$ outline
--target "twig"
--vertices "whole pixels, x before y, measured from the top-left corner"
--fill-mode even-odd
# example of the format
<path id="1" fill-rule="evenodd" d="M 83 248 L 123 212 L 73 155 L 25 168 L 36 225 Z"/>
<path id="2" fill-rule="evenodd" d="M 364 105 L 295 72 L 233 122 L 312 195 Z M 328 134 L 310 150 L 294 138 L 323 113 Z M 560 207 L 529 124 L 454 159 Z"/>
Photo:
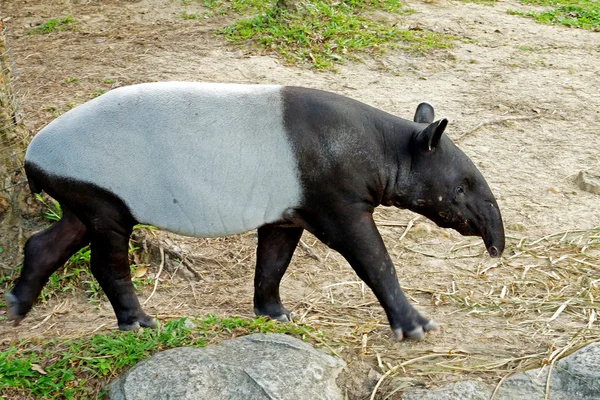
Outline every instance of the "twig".
<path id="1" fill-rule="evenodd" d="M 339 353 L 335 351 L 332 347 L 320 338 L 311 332 L 306 328 L 302 326 L 298 326 L 303 330 L 303 333 L 309 336 L 313 339 L 315 340 L 325 347 L 336 356 L 340 357 Z"/>
<path id="2" fill-rule="evenodd" d="M 546 322 L 551 322 L 557 318 L 568 305 L 572 299 L 573 298 L 570 298 L 562 304 L 560 306 L 556 311 Z"/>
<path id="3" fill-rule="evenodd" d="M 566 236 L 568 234 L 579 233 L 583 233 L 593 231 L 595 230 L 595 228 L 587 230 L 585 229 L 573 230 L 569 230 L 553 233 L 538 239 L 532 242 L 527 244 L 528 246 L 532 246 L 542 241 L 547 240 L 552 237 L 554 237 L 560 235 Z"/>
<path id="4" fill-rule="evenodd" d="M 405 230 L 404 231 L 398 241 L 402 241 L 414 224 L 420 217 L 421 216 L 416 216 L 408 222 L 408 223 Z"/>
<path id="5" fill-rule="evenodd" d="M 390 221 L 378 220 L 373 221 L 375 222 L 377 226 L 396 227 L 405 227 L 409 224 L 402 222 Z"/>
<path id="6" fill-rule="evenodd" d="M 528 120 L 537 119 L 543 116 L 539 115 L 534 115 L 532 116 L 510 116 L 492 120 L 484 121 L 480 123 L 474 128 L 458 137 L 458 138 L 454 139 L 454 142 L 458 142 L 465 138 L 466 136 L 470 135 L 478 130 L 484 126 L 498 124 L 506 121 L 515 120 Z"/>
<path id="7" fill-rule="evenodd" d="M 192 293 L 195 300 L 196 305 L 200 305 L 198 303 L 198 299 L 196 295 L 195 289 L 193 283 L 189 278 L 188 281 L 192 290 Z"/>
<path id="8" fill-rule="evenodd" d="M 495 268 L 499 266 L 505 261 L 515 258 L 524 253 L 517 251 L 516 253 L 506 258 L 482 269 L 477 272 L 477 275 L 481 275 L 485 274 L 488 270 Z"/>
<path id="9" fill-rule="evenodd" d="M 54 310 L 53 312 L 49 313 L 41 322 L 30 328 L 30 330 L 33 330 L 39 327 L 49 320 L 54 314 Z"/>
<path id="10" fill-rule="evenodd" d="M 514 370 L 503 376 L 494 389 L 494 390 L 491 395 L 490 400 L 494 400 L 495 397 L 500 388 L 506 379 L 510 376 L 516 373 L 515 372 Z"/>
<path id="11" fill-rule="evenodd" d="M 426 359 L 439 357 L 443 357 L 447 356 L 456 357 L 456 354 L 450 354 L 437 353 L 433 354 L 430 354 L 419 357 L 405 361 L 405 362 L 401 363 L 390 369 L 380 378 L 375 386 L 369 400 L 374 400 L 377 392 L 379 388 L 385 379 L 390 375 L 398 370 L 398 369 L 403 367 L 414 362 Z"/>
<path id="12" fill-rule="evenodd" d="M 304 303 L 309 304 L 309 306 L 305 311 L 302 316 L 297 320 L 299 321 L 304 321 L 304 319 L 307 315 L 313 308 L 317 302 L 322 298 L 325 296 L 322 294 L 312 302 L 310 303 L 306 302 Z"/>
<path id="13" fill-rule="evenodd" d="M 99 326 L 94 329 L 91 333 L 95 333 L 96 332 L 108 324 L 108 322 L 106 322 L 99 325 Z"/>
<path id="14" fill-rule="evenodd" d="M 552 372 L 555 362 L 564 354 L 571 348 L 574 346 L 574 341 L 568 344 L 558 353 L 555 356 L 552 360 L 549 366 L 549 369 L 546 382 L 545 391 L 545 395 L 544 399 L 549 400 L 550 396 L 550 389 Z"/>
<path id="15" fill-rule="evenodd" d="M 159 282 L 159 278 L 163 269 L 164 264 L 165 260 L 164 249 L 161 247 L 159 247 L 161 258 L 161 262 L 159 268 L 159 270 L 156 277 L 154 286 L 153 290 L 148 298 L 144 301 L 143 305 L 144 305 L 149 301 L 156 291 Z"/>
<path id="16" fill-rule="evenodd" d="M 302 240 L 300 240 L 299 243 L 301 248 L 306 252 L 309 257 L 314 259 L 320 262 L 322 261 L 320 257 L 316 254 L 312 248 Z"/>

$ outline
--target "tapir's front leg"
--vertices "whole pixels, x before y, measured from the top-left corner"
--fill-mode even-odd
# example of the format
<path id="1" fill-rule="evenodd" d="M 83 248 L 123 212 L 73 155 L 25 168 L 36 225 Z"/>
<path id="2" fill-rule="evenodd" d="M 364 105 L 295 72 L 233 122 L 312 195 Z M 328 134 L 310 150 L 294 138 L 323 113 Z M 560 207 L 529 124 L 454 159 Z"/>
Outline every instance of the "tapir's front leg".
<path id="1" fill-rule="evenodd" d="M 400 287 L 395 269 L 372 217 L 372 213 L 364 210 L 353 212 L 347 209 L 341 214 L 330 216 L 325 224 L 320 224 L 327 244 L 344 256 L 359 276 L 373 291 L 386 313 L 392 329 L 397 340 L 401 340 L 405 337 L 418 340 L 423 338 L 425 331 L 440 329 L 436 323 L 423 317 L 408 301 Z"/>

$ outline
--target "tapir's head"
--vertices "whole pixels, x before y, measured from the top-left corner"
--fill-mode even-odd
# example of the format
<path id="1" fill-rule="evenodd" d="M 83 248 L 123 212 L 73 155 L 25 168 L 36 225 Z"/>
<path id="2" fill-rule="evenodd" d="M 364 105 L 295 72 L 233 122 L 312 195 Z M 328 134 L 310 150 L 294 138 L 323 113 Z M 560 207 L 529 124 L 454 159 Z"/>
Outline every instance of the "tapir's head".
<path id="1" fill-rule="evenodd" d="M 411 142 L 411 166 L 406 189 L 401 192 L 398 204 L 427 217 L 441 227 L 454 229 L 463 235 L 481 236 L 490 255 L 495 258 L 501 255 L 505 246 L 505 237 L 501 214 L 496 201 L 486 181 L 470 159 L 444 134 L 448 122 L 445 118 L 434 122 L 434 109 L 429 103 L 421 103 L 417 109 L 414 119 L 419 128 L 414 132 Z"/>

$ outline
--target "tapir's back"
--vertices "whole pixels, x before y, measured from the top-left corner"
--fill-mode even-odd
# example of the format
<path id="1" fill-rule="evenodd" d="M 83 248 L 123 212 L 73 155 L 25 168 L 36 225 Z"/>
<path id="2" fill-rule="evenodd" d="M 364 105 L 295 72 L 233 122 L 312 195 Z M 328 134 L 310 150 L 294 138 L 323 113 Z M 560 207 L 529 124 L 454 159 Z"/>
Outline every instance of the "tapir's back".
<path id="1" fill-rule="evenodd" d="M 284 114 L 281 86 L 272 86 L 163 82 L 137 85 L 116 89 L 67 113 L 51 123 L 35 136 L 27 150 L 26 161 L 50 175 L 94 184 L 113 193 L 123 200 L 137 221 L 179 233 L 197 236 L 218 236 L 242 232 L 281 219 L 286 210 L 298 206 L 301 196 L 297 163 L 284 126 Z"/>

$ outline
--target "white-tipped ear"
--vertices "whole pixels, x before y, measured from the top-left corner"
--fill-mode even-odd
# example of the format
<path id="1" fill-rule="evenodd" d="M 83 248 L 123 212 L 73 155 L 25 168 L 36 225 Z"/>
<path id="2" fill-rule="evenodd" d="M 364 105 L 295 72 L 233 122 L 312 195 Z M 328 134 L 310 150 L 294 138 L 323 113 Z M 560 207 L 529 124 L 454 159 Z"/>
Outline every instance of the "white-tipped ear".
<path id="1" fill-rule="evenodd" d="M 418 139 L 420 143 L 420 148 L 424 151 L 431 151 L 436 148 L 447 125 L 449 121 L 445 118 L 432 123 L 426 128 L 418 134 Z"/>
<path id="2" fill-rule="evenodd" d="M 432 123 L 434 120 L 434 109 L 431 103 L 423 102 L 418 105 L 414 117 L 414 122 L 421 123 Z"/>

